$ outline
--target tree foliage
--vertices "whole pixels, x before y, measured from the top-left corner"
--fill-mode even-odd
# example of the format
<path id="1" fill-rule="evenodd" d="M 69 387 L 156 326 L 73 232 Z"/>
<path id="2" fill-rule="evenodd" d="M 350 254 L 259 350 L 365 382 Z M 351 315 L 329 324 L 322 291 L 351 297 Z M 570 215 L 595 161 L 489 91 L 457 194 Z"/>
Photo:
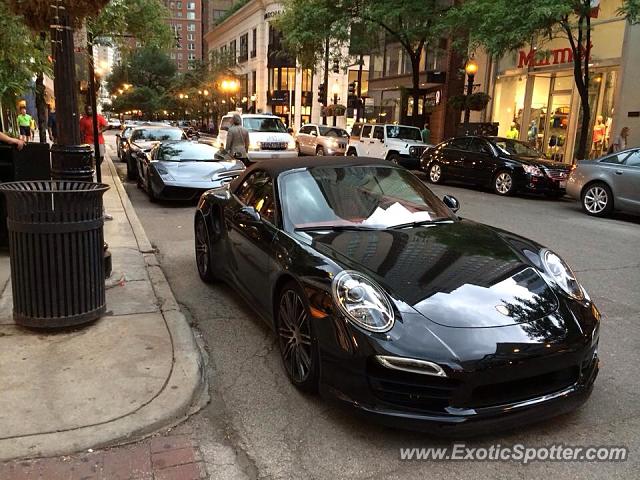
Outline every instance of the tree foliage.
<path id="1" fill-rule="evenodd" d="M 102 9 L 110 0 L 2 0 L 7 3 L 14 13 L 22 15 L 25 23 L 36 32 L 48 31 L 52 23 L 54 23 L 55 14 L 58 9 L 53 7 L 64 7 L 65 11 L 69 13 L 71 19 L 74 23 L 79 24 L 88 16 L 94 15 Z"/>
<path id="2" fill-rule="evenodd" d="M 162 0 L 111 0 L 97 16 L 93 15 L 88 19 L 87 28 L 97 43 L 112 45 L 118 47 L 125 55 L 134 43 L 130 40 L 134 38 L 144 46 L 148 46 L 163 49 L 169 48 L 175 40 L 173 34 L 165 19 L 169 17 L 169 12 Z"/>
<path id="3" fill-rule="evenodd" d="M 565 38 L 573 54 L 575 84 L 581 99 L 582 119 L 578 149 L 576 153 L 578 159 L 586 157 L 590 123 L 589 86 L 590 82 L 591 26 L 591 18 L 592 8 L 590 0 L 469 0 L 448 12 L 445 23 L 449 26 L 452 35 L 465 40 L 464 49 L 484 48 L 491 55 L 500 56 L 510 51 L 518 49 L 528 44 L 540 47 L 548 40 L 556 38 Z M 640 0 L 622 0 L 618 14 L 633 22 L 638 21 L 640 13 Z M 459 35 L 460 31 L 464 32 L 464 37 Z"/>
<path id="4" fill-rule="evenodd" d="M 37 72 L 43 71 L 49 74 L 51 67 L 47 54 L 41 47 L 39 38 L 35 36 L 28 30 L 20 17 L 13 14 L 4 1 L 0 1 L 0 98 L 6 101 L 13 102 L 16 96 L 22 94 L 28 87 Z"/>

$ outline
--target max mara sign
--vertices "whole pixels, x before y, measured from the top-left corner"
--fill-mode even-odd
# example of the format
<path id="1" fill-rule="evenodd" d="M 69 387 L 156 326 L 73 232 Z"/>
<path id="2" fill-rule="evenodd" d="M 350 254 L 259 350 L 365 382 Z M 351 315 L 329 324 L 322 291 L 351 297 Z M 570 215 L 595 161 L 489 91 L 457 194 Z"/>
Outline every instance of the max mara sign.
<path id="1" fill-rule="evenodd" d="M 542 52 L 536 55 L 536 50 L 532 49 L 527 52 L 524 50 L 519 50 L 518 63 L 518 68 L 533 67 L 545 66 L 572 63 L 574 59 L 572 48 L 566 47 L 564 48 L 558 48 Z M 590 50 L 594 49 L 592 43 Z M 585 54 L 581 52 L 583 56 Z"/>

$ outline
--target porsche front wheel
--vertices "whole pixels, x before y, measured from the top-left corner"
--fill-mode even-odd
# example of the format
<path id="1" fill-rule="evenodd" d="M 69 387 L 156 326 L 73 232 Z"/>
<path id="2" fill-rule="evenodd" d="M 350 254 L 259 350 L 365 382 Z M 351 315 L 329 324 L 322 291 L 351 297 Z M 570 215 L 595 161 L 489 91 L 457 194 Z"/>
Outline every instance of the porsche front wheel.
<path id="1" fill-rule="evenodd" d="M 199 275 L 202 280 L 207 283 L 211 283 L 217 280 L 217 278 L 213 270 L 211 252 L 211 245 L 208 230 L 204 218 L 200 214 L 196 216 L 195 225 L 195 249 L 196 263 Z"/>
<path id="2" fill-rule="evenodd" d="M 308 392 L 316 392 L 318 387 L 319 359 L 317 345 L 314 336 L 309 309 L 301 289 L 297 284 L 291 282 L 284 287 L 280 293 L 277 314 L 278 327 L 277 332 L 282 361 L 287 375 L 292 383 L 301 390 Z"/>

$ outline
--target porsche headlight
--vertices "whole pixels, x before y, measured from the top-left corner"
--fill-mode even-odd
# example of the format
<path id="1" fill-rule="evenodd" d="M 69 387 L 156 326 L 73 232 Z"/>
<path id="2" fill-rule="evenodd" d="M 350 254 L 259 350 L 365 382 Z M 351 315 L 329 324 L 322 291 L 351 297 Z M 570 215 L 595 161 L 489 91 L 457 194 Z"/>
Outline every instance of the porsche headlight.
<path id="1" fill-rule="evenodd" d="M 585 293 L 571 269 L 557 254 L 547 249 L 543 249 L 540 254 L 544 268 L 553 281 L 569 296 L 577 300 L 583 300 L 585 297 Z"/>
<path id="2" fill-rule="evenodd" d="M 374 332 L 385 332 L 392 328 L 394 321 L 394 314 L 390 301 L 382 288 L 362 274 L 354 271 L 347 270 L 340 273 L 333 279 L 332 290 L 334 299 L 339 309 L 351 321 L 364 329 Z"/>
<path id="3" fill-rule="evenodd" d="M 156 165 L 156 170 L 162 179 L 166 181 L 174 181 L 174 179 L 172 176 L 166 169 L 163 165 L 159 164 Z"/>

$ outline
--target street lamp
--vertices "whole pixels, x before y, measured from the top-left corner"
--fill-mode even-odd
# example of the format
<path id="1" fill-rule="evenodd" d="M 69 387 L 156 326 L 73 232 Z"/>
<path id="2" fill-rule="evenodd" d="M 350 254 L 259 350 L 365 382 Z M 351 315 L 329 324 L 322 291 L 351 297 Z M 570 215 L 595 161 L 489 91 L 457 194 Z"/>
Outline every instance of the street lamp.
<path id="1" fill-rule="evenodd" d="M 257 94 L 255 93 L 251 95 L 250 99 L 252 103 L 252 113 L 256 113 L 256 108 Z"/>
<path id="2" fill-rule="evenodd" d="M 465 128 L 468 126 L 470 118 L 470 110 L 468 104 L 468 100 L 471 94 L 473 93 L 474 81 L 475 76 L 478 70 L 478 65 L 473 55 L 467 60 L 465 67 L 465 71 L 467 75 L 466 97 L 464 119 Z"/>

